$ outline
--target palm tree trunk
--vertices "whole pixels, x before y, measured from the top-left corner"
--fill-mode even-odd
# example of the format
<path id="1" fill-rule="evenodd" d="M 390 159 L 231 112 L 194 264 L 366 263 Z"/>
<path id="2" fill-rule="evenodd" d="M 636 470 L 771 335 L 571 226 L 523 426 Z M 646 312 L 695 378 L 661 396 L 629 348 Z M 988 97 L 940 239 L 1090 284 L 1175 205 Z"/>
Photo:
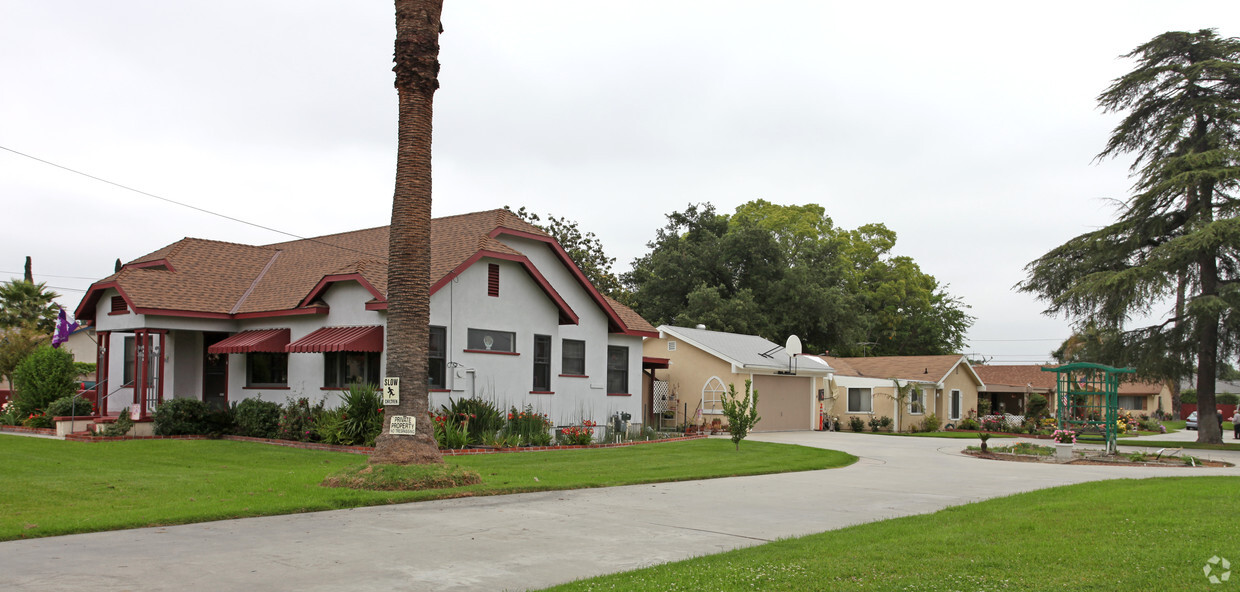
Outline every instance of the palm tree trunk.
<path id="1" fill-rule="evenodd" d="M 386 421 L 370 463 L 425 464 L 442 462 L 428 418 L 428 378 L 430 256 L 432 99 L 438 84 L 438 37 L 441 31 L 442 0 L 396 0 L 395 83 L 399 98 L 398 156 L 389 244 L 386 347 L 387 359 L 386 376 L 400 378 L 400 399 L 397 405 L 385 407 L 386 417 L 400 415 L 415 417 L 416 435 L 390 435 L 390 420 Z"/>

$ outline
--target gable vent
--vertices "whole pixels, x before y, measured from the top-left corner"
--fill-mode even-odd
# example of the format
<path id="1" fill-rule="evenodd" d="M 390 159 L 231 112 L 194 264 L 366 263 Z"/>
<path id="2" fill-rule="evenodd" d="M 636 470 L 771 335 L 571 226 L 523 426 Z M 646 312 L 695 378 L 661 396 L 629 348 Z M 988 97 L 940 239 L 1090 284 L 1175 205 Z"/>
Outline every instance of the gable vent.
<path id="1" fill-rule="evenodd" d="M 493 263 L 488 265 L 488 296 L 495 297 L 499 297 L 499 265 Z"/>
<path id="2" fill-rule="evenodd" d="M 128 311 L 128 308 L 122 296 L 113 296 L 111 299 L 111 313 L 124 313 Z"/>
<path id="3" fill-rule="evenodd" d="M 676 351 L 677 346 L 677 342 L 675 341 L 670 341 L 670 339 L 667 343 L 667 347 L 668 351 Z"/>

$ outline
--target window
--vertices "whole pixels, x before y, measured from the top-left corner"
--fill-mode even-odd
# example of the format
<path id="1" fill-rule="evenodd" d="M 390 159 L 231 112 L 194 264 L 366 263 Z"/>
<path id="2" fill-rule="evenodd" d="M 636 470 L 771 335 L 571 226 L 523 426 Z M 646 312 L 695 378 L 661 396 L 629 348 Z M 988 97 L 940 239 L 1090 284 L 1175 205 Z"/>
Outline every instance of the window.
<path id="1" fill-rule="evenodd" d="M 711 377 L 704 386 L 702 392 L 702 408 L 704 414 L 718 414 L 722 413 L 722 397 L 726 390 L 720 379 L 716 377 Z"/>
<path id="2" fill-rule="evenodd" d="M 133 386 L 136 356 L 135 351 L 135 337 L 131 336 L 125 336 L 123 342 L 123 386 Z"/>
<path id="3" fill-rule="evenodd" d="M 247 382 L 248 387 L 277 386 L 282 387 L 287 386 L 288 353 L 252 352 L 246 354 Z"/>
<path id="4" fill-rule="evenodd" d="M 488 296 L 495 297 L 499 297 L 499 265 L 495 264 L 488 264 Z"/>
<path id="5" fill-rule="evenodd" d="M 924 414 L 924 394 L 921 388 L 914 388 L 910 391 L 909 400 L 909 410 L 910 414 Z"/>
<path id="6" fill-rule="evenodd" d="M 872 413 L 872 389 L 868 388 L 848 388 L 848 392 L 847 413 Z"/>
<path id="7" fill-rule="evenodd" d="M 1118 404 L 1119 408 L 1127 410 L 1144 410 L 1144 397 L 1138 396 L 1118 396 Z"/>
<path id="8" fill-rule="evenodd" d="M 562 342 L 562 372 L 564 375 L 583 376 L 586 374 L 585 369 L 585 342 L 581 340 L 576 340 L 564 339 Z"/>
<path id="9" fill-rule="evenodd" d="M 379 352 L 326 352 L 325 357 L 325 365 L 324 388 L 346 388 L 351 384 L 357 383 L 366 384 L 380 384 L 380 356 Z"/>
<path id="10" fill-rule="evenodd" d="M 546 335 L 534 335 L 533 366 L 533 391 L 550 391 L 551 344 L 551 337 Z"/>
<path id="11" fill-rule="evenodd" d="M 608 346 L 607 378 L 607 394 L 620 394 L 629 392 L 628 383 L 628 347 Z"/>
<path id="12" fill-rule="evenodd" d="M 428 353 L 428 387 L 434 389 L 446 389 L 446 328 L 441 326 L 430 326 L 430 341 Z"/>
<path id="13" fill-rule="evenodd" d="M 962 398 L 961 391 L 957 390 L 952 390 L 950 396 L 950 415 L 949 419 L 954 420 L 959 420 L 961 416 Z"/>
<path id="14" fill-rule="evenodd" d="M 480 329 L 468 329 L 467 349 L 478 351 L 515 352 L 515 333 Z"/>

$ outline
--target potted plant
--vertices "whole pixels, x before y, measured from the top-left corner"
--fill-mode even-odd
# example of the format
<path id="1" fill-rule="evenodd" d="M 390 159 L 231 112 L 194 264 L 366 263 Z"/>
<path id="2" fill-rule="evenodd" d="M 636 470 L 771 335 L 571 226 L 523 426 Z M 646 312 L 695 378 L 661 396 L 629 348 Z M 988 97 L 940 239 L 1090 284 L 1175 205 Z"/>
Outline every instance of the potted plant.
<path id="1" fill-rule="evenodd" d="M 1061 460 L 1067 460 L 1071 459 L 1077 435 L 1075 431 L 1067 429 L 1056 429 L 1052 434 L 1052 439 L 1054 440 L 1056 449 L 1056 459 Z"/>

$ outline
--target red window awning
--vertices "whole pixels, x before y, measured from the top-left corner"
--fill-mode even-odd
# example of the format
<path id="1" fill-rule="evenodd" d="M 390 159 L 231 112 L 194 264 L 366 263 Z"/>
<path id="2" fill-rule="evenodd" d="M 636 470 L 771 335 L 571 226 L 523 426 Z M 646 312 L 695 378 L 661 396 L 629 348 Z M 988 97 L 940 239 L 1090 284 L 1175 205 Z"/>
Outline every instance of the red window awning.
<path id="1" fill-rule="evenodd" d="M 208 347 L 208 354 L 226 354 L 260 352 L 284 352 L 290 340 L 290 328 L 276 329 L 248 330 L 231 336 Z"/>
<path id="2" fill-rule="evenodd" d="M 382 352 L 384 347 L 383 326 L 364 326 L 362 327 L 333 327 L 321 328 L 302 338 L 286 346 L 285 351 L 297 353 L 314 353 L 343 351 L 362 352 Z"/>

